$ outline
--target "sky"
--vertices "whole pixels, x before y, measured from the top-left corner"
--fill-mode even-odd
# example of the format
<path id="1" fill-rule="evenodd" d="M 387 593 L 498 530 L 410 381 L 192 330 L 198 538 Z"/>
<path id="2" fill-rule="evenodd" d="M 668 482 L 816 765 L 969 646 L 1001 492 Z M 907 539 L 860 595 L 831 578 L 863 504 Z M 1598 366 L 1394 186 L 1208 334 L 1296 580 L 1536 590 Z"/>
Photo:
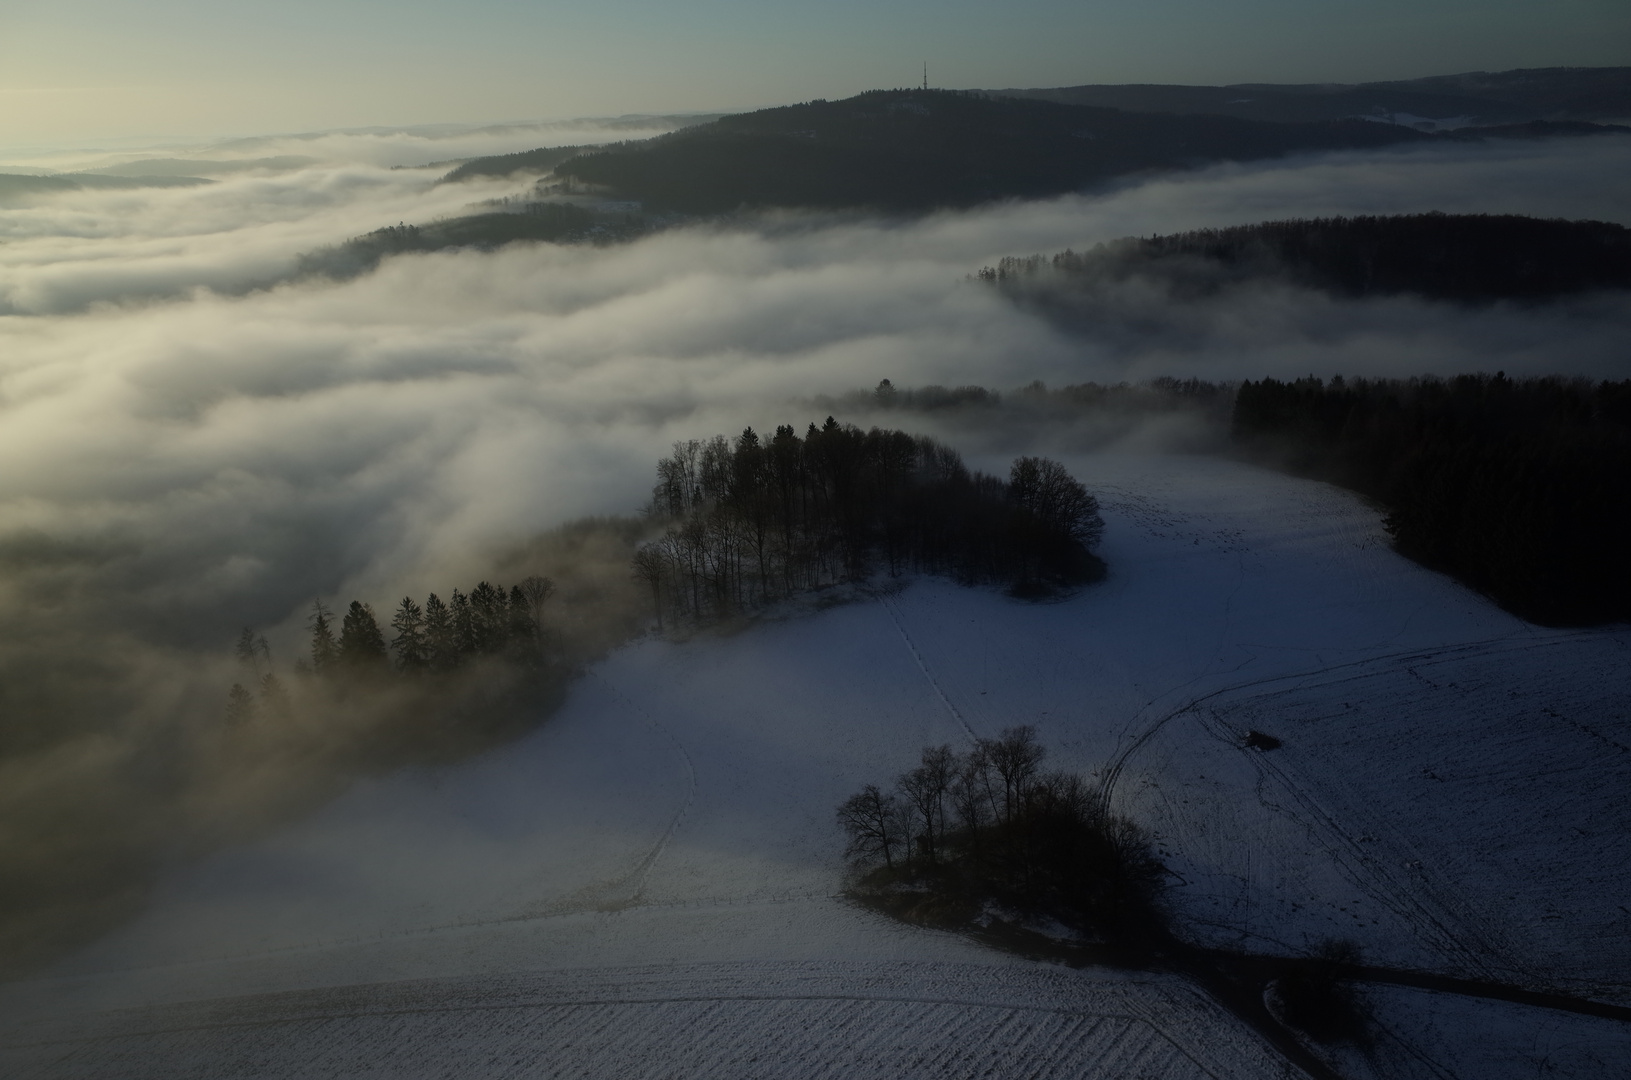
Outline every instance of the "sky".
<path id="1" fill-rule="evenodd" d="M 1108 83 L 1351 82 L 1523 67 L 1631 65 L 1631 6 L 1617 0 L 1021 0 L 999 5 L 971 0 L 829 0 L 819 5 L 778 0 L 696 0 L 684 5 L 641 0 L 562 3 L 555 0 L 287 0 L 274 4 L 219 0 L 0 0 L 0 148 L 216 137 L 350 127 L 745 109 L 916 83 L 926 61 L 932 85 L 951 88 L 1004 88 Z"/>

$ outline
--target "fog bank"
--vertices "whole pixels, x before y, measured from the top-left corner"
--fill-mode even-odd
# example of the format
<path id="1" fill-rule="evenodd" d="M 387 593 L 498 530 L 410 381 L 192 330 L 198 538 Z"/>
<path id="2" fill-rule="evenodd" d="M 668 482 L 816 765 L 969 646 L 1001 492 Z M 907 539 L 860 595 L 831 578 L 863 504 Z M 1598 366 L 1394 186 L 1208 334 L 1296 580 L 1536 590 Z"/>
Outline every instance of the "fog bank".
<path id="1" fill-rule="evenodd" d="M 395 257 L 353 282 L 302 281 L 242 292 L 307 250 L 385 225 L 449 215 L 523 184 L 433 185 L 434 174 L 351 163 L 229 178 L 204 188 L 70 194 L 0 210 L 0 604 L 14 830 L 0 854 L 79 833 L 50 795 L 98 783 L 115 806 L 124 788 L 103 781 L 181 769 L 151 735 L 182 715 L 196 729 L 217 719 L 238 628 L 265 630 L 281 665 L 298 655 L 311 598 L 371 600 L 383 613 L 401 598 L 526 568 L 509 554 L 543 530 L 582 515 L 635 512 L 646 499 L 653 465 L 675 439 L 817 420 L 808 402 L 893 380 L 896 386 L 1106 382 L 1170 375 L 1218 380 L 1323 373 L 1402 375 L 1483 370 L 1627 377 L 1631 308 L 1625 296 L 1591 297 L 1540 308 L 1462 308 L 1402 299 L 1347 302 L 1271 285 L 1188 306 L 1130 284 L 1105 298 L 1090 325 L 1067 332 L 968 277 L 1000 256 L 1086 247 L 1115 237 L 1296 216 L 1434 210 L 1631 219 L 1631 139 L 1607 138 L 1317 158 L 1211 169 L 1084 196 L 898 222 L 789 215 L 674 228 L 622 247 L 516 245 L 488 255 L 471 251 Z M 981 452 L 1013 453 L 1047 441 L 1048 432 L 982 431 Z M 955 425 L 923 424 L 956 445 Z M 74 730 L 71 750 L 52 731 Z"/>

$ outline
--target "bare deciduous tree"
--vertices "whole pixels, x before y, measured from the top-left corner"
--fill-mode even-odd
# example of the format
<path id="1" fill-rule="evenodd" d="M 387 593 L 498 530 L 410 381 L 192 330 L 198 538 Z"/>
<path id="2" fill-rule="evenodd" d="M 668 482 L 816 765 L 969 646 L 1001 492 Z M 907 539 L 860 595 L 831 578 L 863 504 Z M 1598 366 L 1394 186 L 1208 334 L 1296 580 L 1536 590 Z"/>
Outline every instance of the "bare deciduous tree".
<path id="1" fill-rule="evenodd" d="M 900 806 L 893 795 L 885 795 L 874 785 L 867 785 L 864 789 L 841 804 L 837 812 L 839 823 L 849 836 L 848 853 L 851 857 L 872 858 L 881 855 L 887 867 L 894 868 L 894 854 L 903 848 L 907 840 L 901 830 Z"/>

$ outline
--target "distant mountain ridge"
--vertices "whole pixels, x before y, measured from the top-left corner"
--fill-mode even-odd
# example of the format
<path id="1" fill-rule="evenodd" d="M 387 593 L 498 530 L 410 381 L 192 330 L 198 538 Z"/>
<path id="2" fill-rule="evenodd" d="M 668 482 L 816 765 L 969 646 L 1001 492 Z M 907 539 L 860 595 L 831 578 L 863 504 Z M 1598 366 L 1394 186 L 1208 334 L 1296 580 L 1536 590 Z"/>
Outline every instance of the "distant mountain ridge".
<path id="1" fill-rule="evenodd" d="M 92 173 L 77 173 L 46 175 L 6 173 L 0 172 L 0 204 L 27 200 L 37 196 L 84 190 L 129 190 L 142 188 L 199 186 L 214 183 L 210 179 L 193 176 L 167 175 L 111 175 Z"/>
<path id="2" fill-rule="evenodd" d="M 816 101 L 742 114 L 638 143 L 622 144 L 576 155 L 555 167 L 555 174 L 644 203 L 650 210 L 708 214 L 758 208 L 864 209 L 896 213 L 917 213 L 1011 199 L 1043 198 L 1076 192 L 1129 176 L 1308 153 L 1489 137 L 1533 137 L 1631 131 L 1576 121 L 1535 121 L 1441 133 L 1359 119 L 1275 122 L 1218 115 L 1155 113 L 986 94 L 978 91 L 893 90 L 868 92 L 842 101 Z"/>
<path id="3" fill-rule="evenodd" d="M 1631 67 L 1522 69 L 1496 73 L 1479 72 L 1355 84 L 1237 84 L 1222 86 L 1139 84 L 991 90 L 994 95 L 1127 110 L 1140 113 L 1203 114 L 1273 122 L 1306 122 L 1361 117 L 1435 130 L 1543 121 L 1614 121 L 1631 119 Z"/>
<path id="4" fill-rule="evenodd" d="M 1174 299 L 1208 296 L 1247 282 L 1273 279 L 1346 297 L 1412 294 L 1428 299 L 1468 303 L 1537 302 L 1598 290 L 1631 290 L 1631 229 L 1613 222 L 1540 219 L 1517 215 L 1427 214 L 1270 221 L 1161 236 L 1123 238 L 1085 252 L 1064 251 L 1052 257 L 1010 257 L 980 271 L 979 277 L 1016 295 L 1048 303 L 1091 292 L 1111 282 L 1138 277 L 1163 283 Z"/>
<path id="5" fill-rule="evenodd" d="M 751 208 L 867 209 L 911 213 L 1005 199 L 1051 197 L 1137 173 L 1181 169 L 1213 162 L 1257 160 L 1298 152 L 1375 148 L 1435 137 L 1407 128 L 1349 119 L 1290 125 L 1224 117 L 1147 114 L 957 91 L 871 91 L 839 102 L 820 100 L 737 115 L 653 139 L 583 153 L 555 166 L 555 174 L 638 200 L 655 210 L 708 214 Z"/>

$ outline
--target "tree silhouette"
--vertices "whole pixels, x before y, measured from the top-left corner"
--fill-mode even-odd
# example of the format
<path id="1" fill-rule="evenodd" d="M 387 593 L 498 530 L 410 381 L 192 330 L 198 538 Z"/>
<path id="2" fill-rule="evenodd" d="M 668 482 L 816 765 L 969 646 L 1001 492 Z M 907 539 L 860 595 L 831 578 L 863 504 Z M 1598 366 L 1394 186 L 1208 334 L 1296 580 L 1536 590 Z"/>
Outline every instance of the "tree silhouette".
<path id="1" fill-rule="evenodd" d="M 332 628 L 333 614 L 319 598 L 313 601 L 312 612 L 308 619 L 312 632 L 310 650 L 312 669 L 319 675 L 326 674 L 334 668 L 338 657 L 338 646 Z"/>
<path id="2" fill-rule="evenodd" d="M 388 655 L 385 641 L 371 608 L 362 602 L 353 600 L 343 620 L 337 653 L 338 662 L 350 671 L 364 673 L 382 670 L 388 665 Z"/>
<path id="3" fill-rule="evenodd" d="M 423 609 L 410 597 L 404 597 L 398 607 L 391 624 L 396 633 L 391 643 L 392 649 L 396 652 L 398 665 L 405 671 L 419 671 L 428 666 L 430 657 Z"/>

